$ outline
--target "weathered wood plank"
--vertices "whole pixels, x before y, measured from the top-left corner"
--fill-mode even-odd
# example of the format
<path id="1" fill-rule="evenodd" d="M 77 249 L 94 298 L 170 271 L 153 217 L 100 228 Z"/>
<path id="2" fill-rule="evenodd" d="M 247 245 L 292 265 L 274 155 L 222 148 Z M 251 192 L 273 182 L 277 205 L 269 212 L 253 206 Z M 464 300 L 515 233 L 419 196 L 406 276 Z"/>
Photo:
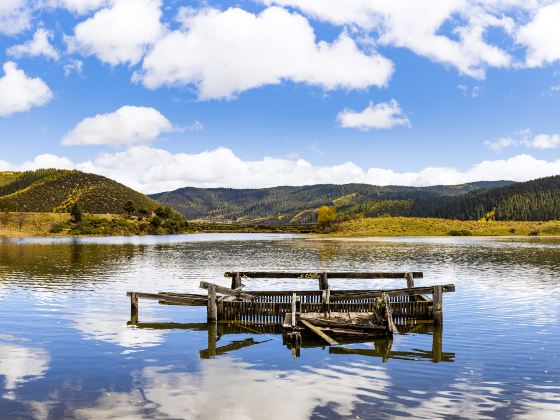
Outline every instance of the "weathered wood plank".
<path id="1" fill-rule="evenodd" d="M 415 296 L 419 295 L 432 294 L 433 290 L 433 286 L 426 286 L 424 287 L 389 289 L 357 290 L 331 290 L 331 303 L 338 298 L 347 300 L 352 299 L 365 299 L 379 297 L 383 292 L 390 296 Z M 320 291 L 309 291 L 291 290 L 289 291 L 251 291 L 250 293 L 253 297 L 272 296 L 291 296 L 294 292 L 299 296 L 315 296 L 320 297 L 323 293 Z M 447 284 L 442 286 L 442 291 L 446 293 L 455 291 L 455 284 Z"/>
<path id="2" fill-rule="evenodd" d="M 304 319 L 300 319 L 301 323 L 310 330 L 326 341 L 328 344 L 333 345 L 338 345 L 339 343 L 335 340 L 330 337 L 318 328 L 313 325 Z"/>
<path id="3" fill-rule="evenodd" d="M 135 295 L 139 299 L 155 300 L 187 305 L 192 306 L 206 306 L 206 299 L 203 295 L 199 295 L 204 298 L 202 302 L 198 297 L 195 298 L 162 294 L 156 293 L 127 292 L 127 296 Z"/>
<path id="4" fill-rule="evenodd" d="M 200 288 L 208 290 L 210 286 L 214 286 L 216 293 L 217 293 L 242 299 L 251 301 L 254 300 L 255 296 L 247 293 L 245 293 L 238 289 L 234 290 L 221 286 L 215 284 L 202 281 L 199 286 Z"/>
<path id="5" fill-rule="evenodd" d="M 309 279 L 319 279 L 323 272 L 225 272 L 223 277 L 235 277 L 238 273 L 241 277 L 258 278 L 286 278 Z M 405 279 L 407 272 L 326 272 L 327 278 L 345 279 L 343 278 L 356 279 Z M 413 278 L 423 278 L 423 272 L 412 272 Z"/>

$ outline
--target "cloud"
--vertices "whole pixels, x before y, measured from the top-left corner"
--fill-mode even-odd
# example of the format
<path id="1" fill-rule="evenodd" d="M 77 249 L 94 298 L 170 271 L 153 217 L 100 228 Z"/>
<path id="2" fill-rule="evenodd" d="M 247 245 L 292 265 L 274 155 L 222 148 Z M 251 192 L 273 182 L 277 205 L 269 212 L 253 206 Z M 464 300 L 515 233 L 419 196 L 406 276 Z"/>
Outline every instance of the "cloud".
<path id="1" fill-rule="evenodd" d="M 495 141 L 490 140 L 486 140 L 484 143 L 485 146 L 496 152 L 499 152 L 506 148 L 518 145 L 520 143 L 519 142 L 511 137 L 502 137 Z"/>
<path id="2" fill-rule="evenodd" d="M 495 141 L 488 140 L 483 143 L 491 149 L 497 152 L 501 151 L 506 148 L 521 145 L 531 148 L 546 150 L 547 149 L 554 149 L 560 146 L 560 134 L 543 134 L 533 135 L 530 129 L 519 131 L 514 137 L 509 136 L 503 137 Z"/>
<path id="3" fill-rule="evenodd" d="M 480 87 L 475 85 L 471 88 L 468 86 L 464 84 L 458 84 L 457 87 L 465 97 L 470 98 L 476 98 L 480 96 L 481 91 Z"/>
<path id="4" fill-rule="evenodd" d="M 78 24 L 74 29 L 74 35 L 66 38 L 69 52 L 96 56 L 102 61 L 111 65 L 126 64 L 134 65 L 140 61 L 147 48 L 161 36 L 163 29 L 160 20 L 162 13 L 160 9 L 161 0 L 114 0 L 111 7 L 100 10 L 92 17 Z M 182 52 L 174 51 L 174 54 L 182 55 Z"/>
<path id="5" fill-rule="evenodd" d="M 22 112 L 27 111 L 34 106 L 40 106 L 49 102 L 52 98 L 52 93 L 49 88 L 41 78 L 30 78 L 25 74 L 23 70 L 18 69 L 16 63 L 10 61 L 3 64 L 4 76 L 0 78 L 0 116 L 8 116 L 18 112 Z"/>
<path id="6" fill-rule="evenodd" d="M 31 20 L 31 13 L 27 5 L 27 0 L 2 0 L 0 3 L 0 34 L 11 35 L 15 35 L 29 28 Z"/>
<path id="7" fill-rule="evenodd" d="M 99 114 L 94 117 L 86 118 L 77 124 L 62 140 L 63 145 L 108 145 L 119 146 L 150 142 L 157 138 L 162 133 L 173 129 L 171 122 L 156 109 L 148 107 L 124 106 L 111 113 Z"/>
<path id="8" fill-rule="evenodd" d="M 392 75 L 393 67 L 390 61 L 376 53 L 365 54 L 345 31 L 331 43 L 317 40 L 313 29 L 304 17 L 277 7 L 270 7 L 258 14 L 254 14 L 239 8 L 230 8 L 224 11 L 213 9 L 191 10 L 181 13 L 183 29 L 170 32 L 157 42 L 144 59 L 141 71 L 135 73 L 133 80 L 141 82 L 148 88 L 155 88 L 166 85 L 196 85 L 200 99 L 232 98 L 241 92 L 254 88 L 289 81 L 317 86 L 327 89 L 363 89 L 373 86 L 384 86 Z"/>
<path id="9" fill-rule="evenodd" d="M 531 21 L 526 25 L 521 27 L 517 35 L 517 41 L 527 47 L 526 65 L 530 67 L 538 67 L 544 64 L 560 60 L 560 45 L 557 40 L 560 39 L 560 1 L 541 8 L 540 8 Z"/>
<path id="10" fill-rule="evenodd" d="M 69 76 L 73 73 L 75 73 L 81 76 L 82 75 L 83 67 L 84 64 L 82 60 L 76 59 L 70 59 L 67 63 L 63 65 L 63 68 L 65 76 Z"/>
<path id="11" fill-rule="evenodd" d="M 488 29 L 493 28 L 509 33 L 515 28 L 514 19 L 505 15 L 506 10 L 525 7 L 521 1 L 511 0 L 495 0 L 491 2 L 458 0 L 445 0 L 419 1 L 398 0 L 384 1 L 358 0 L 349 1 L 345 0 L 260 0 L 267 5 L 275 4 L 297 8 L 313 18 L 339 25 L 350 25 L 355 26 L 368 33 L 377 45 L 392 46 L 406 48 L 417 54 L 441 63 L 454 66 L 463 74 L 476 78 L 485 78 L 486 67 L 509 67 L 512 63 L 512 57 L 500 48 L 486 41 L 485 36 Z"/>
<path id="12" fill-rule="evenodd" d="M 15 58 L 19 58 L 25 56 L 33 57 L 44 56 L 58 61 L 59 54 L 50 43 L 50 38 L 52 38 L 52 34 L 43 28 L 39 28 L 35 33 L 32 39 L 22 44 L 12 46 L 7 50 L 7 54 Z"/>
<path id="13" fill-rule="evenodd" d="M 404 114 L 397 101 L 393 100 L 388 102 L 375 104 L 371 103 L 362 111 L 358 112 L 348 109 L 346 109 L 338 114 L 337 119 L 341 127 L 348 128 L 356 128 L 363 131 L 368 131 L 372 129 L 388 129 L 397 126 L 405 126 L 410 127 L 410 123 L 408 119 Z"/>
<path id="14" fill-rule="evenodd" d="M 545 134 L 539 134 L 530 139 L 523 142 L 529 147 L 541 149 L 554 149 L 560 146 L 560 134 L 549 135 Z"/>
<path id="15" fill-rule="evenodd" d="M 74 13 L 83 14 L 90 11 L 95 10 L 110 3 L 113 0 L 46 0 L 42 3 L 47 7 L 53 7 L 65 8 L 69 10 Z"/>
<path id="16" fill-rule="evenodd" d="M 524 153 L 504 160 L 487 160 L 474 165 L 463 171 L 450 167 L 428 167 L 417 172 L 399 172 L 383 168 L 361 168 L 352 161 L 330 166 L 316 166 L 305 160 L 267 157 L 251 161 L 242 160 L 229 149 L 223 147 L 195 154 L 179 153 L 174 154 L 164 150 L 143 146 L 136 146 L 127 150 L 100 154 L 95 159 L 75 164 L 64 156 L 42 155 L 20 165 L 0 161 L 0 170 L 28 170 L 40 168 L 55 167 L 67 169 L 77 169 L 106 176 L 145 193 L 153 193 L 171 190 L 187 186 L 206 187 L 257 188 L 285 185 L 363 183 L 377 185 L 398 185 L 423 186 L 443 184 L 449 185 L 486 180 L 507 180 L 522 181 L 560 174 L 560 160 L 540 160 Z"/>

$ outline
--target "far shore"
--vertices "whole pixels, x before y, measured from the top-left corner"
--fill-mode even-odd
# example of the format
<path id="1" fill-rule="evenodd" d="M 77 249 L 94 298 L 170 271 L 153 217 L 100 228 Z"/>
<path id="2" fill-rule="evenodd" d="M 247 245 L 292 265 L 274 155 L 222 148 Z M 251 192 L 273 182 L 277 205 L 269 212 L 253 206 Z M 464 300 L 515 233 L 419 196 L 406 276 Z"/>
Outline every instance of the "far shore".
<path id="1" fill-rule="evenodd" d="M 177 231 L 176 234 L 209 233 L 297 233 L 319 238 L 387 237 L 451 237 L 455 236 L 504 237 L 513 237 L 560 236 L 560 221 L 467 221 L 431 218 L 395 217 L 381 217 L 377 218 L 362 218 L 338 223 L 321 228 L 311 225 L 245 225 L 230 223 L 190 223 L 188 230 Z M 26 213 L 26 221 L 20 226 L 16 224 L 0 225 L 0 237 L 7 238 L 46 237 L 90 237 L 113 236 L 133 236 L 133 230 L 129 229 L 122 230 L 122 226 L 138 224 L 137 218 L 120 215 L 102 215 L 92 216 L 106 219 L 117 220 L 115 231 L 91 232 L 87 234 L 72 234 L 67 230 L 58 231 L 51 228 L 59 222 L 69 222 L 69 215 L 50 213 Z M 152 234 L 147 231 L 144 235 Z"/>

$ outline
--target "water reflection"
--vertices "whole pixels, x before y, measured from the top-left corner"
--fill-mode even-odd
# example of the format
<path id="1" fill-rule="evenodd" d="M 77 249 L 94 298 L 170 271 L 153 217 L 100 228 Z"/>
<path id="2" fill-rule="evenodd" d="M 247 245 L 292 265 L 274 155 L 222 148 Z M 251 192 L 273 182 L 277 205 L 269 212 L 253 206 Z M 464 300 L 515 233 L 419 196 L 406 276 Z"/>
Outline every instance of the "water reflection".
<path id="1" fill-rule="evenodd" d="M 338 416 L 350 416 L 357 403 L 364 397 L 384 399 L 389 379 L 385 368 L 356 363 L 338 366 L 334 368 L 305 366 L 297 370 L 268 369 L 226 357 L 201 362 L 196 372 L 178 372 L 179 366 L 149 367 L 135 374 L 135 390 L 127 393 L 111 393 L 104 396 L 91 407 L 75 412 L 79 417 L 95 419 L 102 418 L 146 418 L 223 419 L 308 419 L 321 408 Z"/>
<path id="2" fill-rule="evenodd" d="M 116 316 L 116 314 L 100 313 L 96 313 L 95 308 L 87 308 L 83 313 L 73 318 L 73 327 L 80 331 L 85 339 L 102 341 L 108 343 L 112 343 L 127 348 L 138 348 L 155 346 L 165 341 L 165 331 L 162 329 L 147 329 L 143 330 L 134 328 L 130 328 L 122 321 L 122 317 Z"/>
<path id="3" fill-rule="evenodd" d="M 15 337 L 5 336 L 0 336 L 0 377 L 4 376 L 4 391 L 3 398 L 10 399 L 14 399 L 16 390 L 18 386 L 26 382 L 42 378 L 48 369 L 50 360 L 48 352 L 44 348 L 33 347 L 21 340 Z"/>

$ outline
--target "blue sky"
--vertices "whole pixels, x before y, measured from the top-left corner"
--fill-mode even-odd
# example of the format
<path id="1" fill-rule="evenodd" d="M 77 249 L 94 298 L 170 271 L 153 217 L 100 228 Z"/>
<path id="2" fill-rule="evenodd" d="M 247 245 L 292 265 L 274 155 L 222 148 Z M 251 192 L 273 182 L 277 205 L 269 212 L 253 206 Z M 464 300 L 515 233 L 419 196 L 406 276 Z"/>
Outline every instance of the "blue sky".
<path id="1" fill-rule="evenodd" d="M 369 0 L 260 0 L 239 2 L 132 0 L 6 0 L 0 8 L 0 112 L 0 171 L 47 167 L 76 168 L 109 176 L 147 193 L 187 186 L 261 187 L 270 185 L 358 182 L 417 185 L 468 182 L 483 179 L 528 179 L 560 173 L 560 118 L 560 1 L 486 0 L 377 1 Z"/>

